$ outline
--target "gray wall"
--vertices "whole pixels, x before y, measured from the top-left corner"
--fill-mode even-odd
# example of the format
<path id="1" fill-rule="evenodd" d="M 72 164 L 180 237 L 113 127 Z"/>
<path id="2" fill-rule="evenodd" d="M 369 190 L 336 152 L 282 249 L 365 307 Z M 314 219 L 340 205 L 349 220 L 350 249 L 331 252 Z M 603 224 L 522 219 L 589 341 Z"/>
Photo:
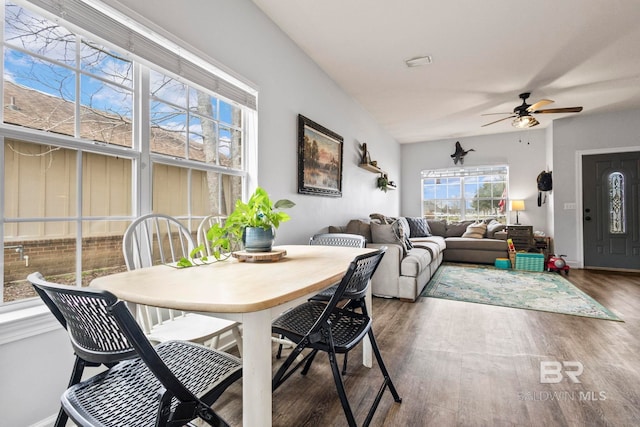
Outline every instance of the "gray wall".
<path id="1" fill-rule="evenodd" d="M 175 7 L 175 2 L 168 0 L 123 0 L 125 5 L 257 85 L 259 90 L 259 141 L 258 184 L 266 189 L 275 199 L 286 198 L 293 200 L 297 206 L 288 211 L 293 220 L 279 227 L 276 244 L 307 243 L 309 236 L 332 224 L 345 224 L 349 218 L 367 216 L 372 212 L 381 212 L 391 215 L 399 214 L 399 191 L 385 193 L 375 188 L 376 176 L 357 167 L 359 156 L 358 142 L 366 142 L 372 155 L 389 174 L 391 179 L 399 183 L 400 148 L 359 105 L 345 93 L 249 0 L 223 1 L 199 0 L 190 2 L 188 7 Z M 344 137 L 343 198 L 330 198 L 297 194 L 297 114 L 303 115 Z"/>
<path id="2" fill-rule="evenodd" d="M 565 254 L 570 265 L 574 267 L 582 267 L 582 218 L 581 214 L 582 192 L 579 173 L 582 155 L 608 152 L 631 151 L 640 151 L 640 109 L 610 113 L 576 115 L 555 121 L 545 129 L 465 138 L 459 139 L 464 149 L 473 148 L 477 151 L 467 154 L 465 165 L 484 165 L 507 163 L 510 167 L 510 190 L 512 198 L 524 198 L 527 210 L 520 214 L 520 223 L 533 225 L 535 230 L 540 230 L 553 237 L 555 252 Z M 420 197 L 420 171 L 425 169 L 450 167 L 454 164 L 449 156 L 454 152 L 455 139 L 403 145 L 401 149 L 402 175 L 401 213 L 405 215 L 417 216 L 421 214 Z M 548 194 L 547 201 L 542 207 L 537 207 L 536 175 L 543 169 L 553 170 L 553 191 Z M 570 204 L 575 204 L 576 208 L 572 209 Z"/>
<path id="3" fill-rule="evenodd" d="M 464 150 L 475 149 L 465 156 L 464 166 L 480 166 L 505 164 L 509 166 L 510 198 L 525 200 L 526 210 L 519 214 L 520 224 L 532 225 L 534 229 L 548 233 L 547 224 L 547 204 L 537 207 L 537 190 L 536 177 L 543 170 L 548 168 L 546 153 L 546 134 L 544 130 L 528 130 L 528 131 L 452 139 L 411 144 L 403 144 L 401 148 L 402 173 L 401 212 L 407 216 L 419 216 L 421 212 L 421 170 L 453 167 L 454 163 L 450 156 L 455 150 L 455 142 L 459 140 Z M 515 212 L 509 220 L 515 223 Z"/>
<path id="4" fill-rule="evenodd" d="M 366 142 L 372 155 L 400 186 L 400 148 L 353 99 L 346 94 L 295 45 L 249 0 L 192 0 L 186 8 L 168 0 L 128 0 L 123 3 L 161 27 L 257 85 L 259 89 L 259 169 L 258 184 L 270 192 L 274 199 L 289 198 L 298 205 L 287 212 L 294 218 L 280 227 L 276 244 L 307 243 L 310 235 L 323 230 L 330 224 L 345 224 L 350 217 L 366 217 L 372 212 L 382 212 L 392 216 L 399 213 L 400 191 L 383 192 L 375 188 L 376 175 L 357 167 L 359 157 L 358 142 Z M 0 345 L 0 411 L 3 415 L 2 425 L 28 426 L 46 419 L 57 411 L 60 392 L 65 388 L 71 368 L 72 354 L 64 332 L 60 330 Z M 297 194 L 297 114 L 302 114 L 344 137 L 343 198 L 330 198 Z"/>
<path id="5" fill-rule="evenodd" d="M 581 181 L 579 174 L 582 154 L 594 154 L 603 152 L 626 151 L 640 151 L 640 109 L 621 112 L 578 116 L 554 122 L 552 152 L 554 166 L 553 171 L 554 187 L 553 194 L 554 240 L 557 253 L 567 254 L 567 259 L 572 266 L 582 266 L 582 217 L 581 212 L 582 198 L 579 181 Z M 565 203 L 576 203 L 576 209 L 565 209 Z"/>

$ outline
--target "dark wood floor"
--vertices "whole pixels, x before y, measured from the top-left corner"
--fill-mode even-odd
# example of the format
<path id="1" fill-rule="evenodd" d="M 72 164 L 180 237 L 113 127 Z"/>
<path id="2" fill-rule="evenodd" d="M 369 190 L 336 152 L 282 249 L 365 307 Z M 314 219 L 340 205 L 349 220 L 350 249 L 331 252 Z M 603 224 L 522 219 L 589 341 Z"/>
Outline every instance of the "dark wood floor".
<path id="1" fill-rule="evenodd" d="M 416 303 L 374 298 L 374 329 L 387 366 L 403 400 L 401 404 L 394 403 L 389 393 L 385 394 L 372 423 L 380 426 L 640 426 L 640 274 L 572 270 L 568 278 L 577 286 L 622 318 L 621 322 L 420 297 Z M 296 374 L 273 394 L 273 426 L 342 426 L 346 424 L 326 359 L 319 357 L 306 377 Z M 345 383 L 357 420 L 361 424 L 380 384 L 381 376 L 376 363 L 373 369 L 364 368 L 358 362 L 362 352 L 358 349 L 352 352 Z M 578 384 L 565 378 L 558 384 L 540 383 L 540 361 L 577 361 L 585 367 Z M 216 410 L 232 425 L 241 425 L 241 384 L 237 383 L 215 405 Z"/>

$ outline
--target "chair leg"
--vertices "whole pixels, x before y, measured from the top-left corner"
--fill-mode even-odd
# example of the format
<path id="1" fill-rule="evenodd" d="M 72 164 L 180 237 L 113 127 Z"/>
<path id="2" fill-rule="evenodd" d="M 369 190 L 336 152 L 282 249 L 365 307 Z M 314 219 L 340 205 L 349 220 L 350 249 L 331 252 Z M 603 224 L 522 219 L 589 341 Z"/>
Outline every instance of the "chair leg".
<path id="1" fill-rule="evenodd" d="M 345 352 L 344 355 L 343 364 L 342 375 L 346 375 L 347 366 L 348 358 L 348 352 Z"/>
<path id="2" fill-rule="evenodd" d="M 217 335 L 212 338 L 211 339 L 209 347 L 213 350 L 217 350 L 218 349 L 219 341 L 219 335 Z"/>
<path id="3" fill-rule="evenodd" d="M 317 349 L 314 349 L 308 357 L 307 361 L 301 373 L 301 375 L 305 375 L 307 374 L 314 359 L 318 351 Z"/>
<path id="4" fill-rule="evenodd" d="M 68 388 L 80 382 L 86 363 L 84 360 L 77 356 L 76 357 L 71 376 L 68 384 Z M 55 422 L 54 427 L 64 427 L 68 420 L 68 416 L 65 411 L 61 407 Z"/>
<path id="5" fill-rule="evenodd" d="M 330 351 L 328 354 L 331 367 L 335 383 L 337 390 L 349 427 L 356 427 L 357 425 L 354 416 L 347 398 L 343 383 L 341 374 L 339 369 L 335 352 Z"/>
<path id="6" fill-rule="evenodd" d="M 282 355 L 283 344 L 281 343 L 279 343 L 278 348 L 276 355 L 276 359 L 280 359 Z"/>
<path id="7" fill-rule="evenodd" d="M 301 362 L 300 362 L 288 373 L 289 368 L 297 358 L 302 352 L 305 347 L 301 342 L 292 350 L 291 354 L 287 357 L 274 376 L 272 380 L 272 391 L 275 391 L 299 366 Z"/>
<path id="8" fill-rule="evenodd" d="M 384 380 L 368 413 L 365 421 L 362 427 L 368 427 L 378 406 L 386 388 L 388 387 L 394 399 L 394 401 L 399 403 L 402 401 L 393 383 L 387 370 L 376 342 L 372 329 L 369 329 L 368 334 L 369 339 L 378 364 L 383 375 Z"/>
<path id="9" fill-rule="evenodd" d="M 388 380 L 388 385 L 393 397 L 396 402 L 400 402 L 402 400 L 398 394 L 396 389 L 391 379 L 383 360 L 378 346 L 373 333 L 372 329 L 369 329 L 368 334 L 372 347 L 374 353 L 379 366 L 385 379 Z"/>
<path id="10" fill-rule="evenodd" d="M 243 347 L 242 336 L 240 332 L 239 328 L 237 325 L 233 327 L 232 332 L 233 335 L 235 340 L 236 340 L 236 344 L 240 355 L 240 357 L 242 357 L 243 351 Z"/>

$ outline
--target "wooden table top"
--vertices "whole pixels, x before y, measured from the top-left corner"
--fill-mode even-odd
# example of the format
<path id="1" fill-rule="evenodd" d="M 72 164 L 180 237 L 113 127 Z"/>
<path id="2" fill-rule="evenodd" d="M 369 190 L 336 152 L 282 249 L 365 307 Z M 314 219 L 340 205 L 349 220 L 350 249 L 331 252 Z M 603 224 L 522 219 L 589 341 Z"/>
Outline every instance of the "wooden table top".
<path id="1" fill-rule="evenodd" d="M 210 264 L 180 269 L 165 265 L 161 265 L 119 273 L 94 279 L 91 283 L 91 287 L 108 290 L 119 298 L 130 302 L 180 310 L 219 313 L 246 313 L 271 308 L 294 300 L 315 291 L 319 291 L 340 280 L 354 257 L 374 250 L 367 249 L 328 246 L 286 245 L 273 248 L 286 250 L 287 256 L 276 262 L 241 262 L 232 258 Z"/>

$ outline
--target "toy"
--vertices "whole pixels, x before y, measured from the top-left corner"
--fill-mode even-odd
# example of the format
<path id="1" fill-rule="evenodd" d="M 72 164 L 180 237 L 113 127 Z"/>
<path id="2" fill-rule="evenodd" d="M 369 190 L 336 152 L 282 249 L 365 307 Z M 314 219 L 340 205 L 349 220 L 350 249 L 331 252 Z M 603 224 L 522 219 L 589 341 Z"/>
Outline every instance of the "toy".
<path id="1" fill-rule="evenodd" d="M 547 271 L 551 272 L 552 271 L 556 271 L 560 273 L 564 271 L 568 276 L 570 268 L 567 264 L 563 257 L 567 255 L 552 255 L 547 262 Z"/>

